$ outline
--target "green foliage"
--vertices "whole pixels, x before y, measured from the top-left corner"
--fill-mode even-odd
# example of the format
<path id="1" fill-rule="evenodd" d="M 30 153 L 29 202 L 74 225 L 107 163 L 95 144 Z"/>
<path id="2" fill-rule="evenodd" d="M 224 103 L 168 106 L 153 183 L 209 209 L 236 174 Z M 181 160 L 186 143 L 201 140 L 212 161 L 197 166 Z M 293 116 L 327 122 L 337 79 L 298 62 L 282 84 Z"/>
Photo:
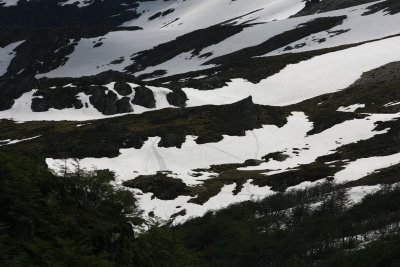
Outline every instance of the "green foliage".
<path id="1" fill-rule="evenodd" d="M 0 265 L 76 266 L 112 266 L 112 261 L 118 262 L 125 248 L 129 247 L 126 239 L 133 236 L 132 226 L 127 222 L 133 222 L 135 218 L 127 217 L 133 214 L 137 216 L 136 201 L 130 192 L 114 188 L 109 182 L 114 179 L 113 174 L 108 172 L 84 172 L 70 173 L 61 177 L 52 174 L 32 161 L 20 156 L 3 154 L 0 157 L 0 226 Z M 112 236 L 121 236 L 114 241 Z"/>
<path id="2" fill-rule="evenodd" d="M 108 171 L 87 172 L 78 168 L 72 173 L 67 171 L 61 176 L 53 174 L 31 160 L 18 156 L 1 153 L 0 159 L 0 266 L 179 266 L 398 266 L 400 207 L 400 187 L 388 186 L 384 190 L 364 198 L 361 203 L 352 206 L 344 187 L 326 183 L 309 189 L 276 194 L 257 202 L 244 202 L 216 212 L 209 212 L 201 218 L 195 218 L 177 227 L 146 222 L 151 228 L 139 235 L 134 234 L 132 225 L 138 225 L 143 222 L 134 197 L 130 192 L 113 186 L 114 174 Z M 376 237 L 364 247 L 363 243 L 368 233 L 375 233 Z"/>
<path id="3" fill-rule="evenodd" d="M 378 251 L 380 244 L 385 241 L 379 239 L 389 236 L 397 236 L 399 232 L 400 211 L 397 204 L 400 200 L 400 189 L 395 187 L 367 197 L 359 204 L 351 206 L 349 197 L 345 190 L 325 184 L 310 190 L 276 194 L 259 202 L 247 202 L 235 205 L 215 213 L 208 213 L 204 217 L 193 219 L 182 225 L 177 227 L 176 231 L 180 232 L 187 247 L 197 252 L 201 262 L 200 266 L 327 266 L 328 262 L 335 266 L 392 266 L 382 264 L 382 262 L 395 262 L 398 256 L 394 252 L 400 248 L 398 242 L 384 243 L 384 247 L 390 252 L 380 255 L 376 251 L 374 260 L 372 265 L 368 265 L 368 258 L 361 246 L 361 236 L 373 231 L 380 234 L 375 238 L 378 248 L 367 248 Z M 338 255 L 346 255 L 350 260 L 354 260 L 353 264 L 342 265 Z M 358 253 L 365 258 L 364 265 L 356 265 Z"/>

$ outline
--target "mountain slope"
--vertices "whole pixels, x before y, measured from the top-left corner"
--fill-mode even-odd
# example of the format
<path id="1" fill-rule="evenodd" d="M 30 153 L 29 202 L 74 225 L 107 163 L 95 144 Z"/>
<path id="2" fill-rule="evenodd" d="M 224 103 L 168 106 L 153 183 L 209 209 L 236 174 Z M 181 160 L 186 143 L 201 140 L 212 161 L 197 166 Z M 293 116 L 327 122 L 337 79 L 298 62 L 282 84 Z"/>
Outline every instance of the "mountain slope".
<path id="1" fill-rule="evenodd" d="M 289 0 L 259 1 L 230 0 L 142 1 L 2 1 L 0 5 L 0 119 L 0 152 L 16 151 L 37 159 L 57 172 L 65 163 L 72 168 L 75 157 L 80 159 L 80 167 L 108 169 L 117 173 L 116 185 L 128 188 L 135 194 L 145 214 L 180 223 L 194 216 L 201 216 L 211 209 L 223 208 L 233 203 L 263 198 L 282 191 L 314 185 L 330 179 L 338 183 L 352 182 L 399 164 L 400 72 L 400 12 L 397 1 L 311 1 Z M 48 15 L 34 21 L 34 14 L 39 9 Z"/>

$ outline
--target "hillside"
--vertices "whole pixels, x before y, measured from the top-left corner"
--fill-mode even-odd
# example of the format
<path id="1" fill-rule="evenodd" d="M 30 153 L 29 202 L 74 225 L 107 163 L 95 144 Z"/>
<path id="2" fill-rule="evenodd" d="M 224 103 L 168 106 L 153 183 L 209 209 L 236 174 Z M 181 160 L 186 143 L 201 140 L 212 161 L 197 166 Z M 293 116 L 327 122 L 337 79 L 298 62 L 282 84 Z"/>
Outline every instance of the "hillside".
<path id="1" fill-rule="evenodd" d="M 114 189 L 132 193 L 138 214 L 132 232 L 123 232 L 151 245 L 152 231 L 166 231 L 177 239 L 157 241 L 178 244 L 184 255 L 190 255 L 188 262 L 150 262 L 136 255 L 134 266 L 243 266 L 246 262 L 252 266 L 344 266 L 376 250 L 398 248 L 398 212 L 397 208 L 400 156 L 400 2 L 393 0 L 316 0 L 78 0 L 0 0 L 0 152 L 3 157 L 27 162 L 43 171 L 35 177 L 65 177 L 65 170 L 94 173 L 106 170 L 113 177 L 103 182 Z M 45 198 L 51 197 L 42 189 L 53 186 L 41 178 L 39 188 Z M 288 248 L 292 240 L 306 245 Z M 60 209 L 70 209 L 60 197 Z M 231 251 L 230 242 L 236 243 L 240 248 Z M 219 236 L 219 240 L 201 238 L 210 235 Z M 107 248 L 115 261 L 114 248 Z M 116 218 L 118 224 L 129 214 Z M 295 218 L 297 210 L 305 217 Z M 231 257 L 221 257 L 222 250 Z"/>

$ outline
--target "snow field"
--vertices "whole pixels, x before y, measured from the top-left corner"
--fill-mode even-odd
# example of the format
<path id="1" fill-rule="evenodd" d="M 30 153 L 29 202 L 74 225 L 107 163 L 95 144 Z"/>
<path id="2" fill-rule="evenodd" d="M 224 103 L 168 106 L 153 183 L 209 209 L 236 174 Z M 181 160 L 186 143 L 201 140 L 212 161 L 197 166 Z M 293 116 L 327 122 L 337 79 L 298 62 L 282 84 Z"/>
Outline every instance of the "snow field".
<path id="1" fill-rule="evenodd" d="M 313 163 L 317 157 L 334 153 L 335 149 L 343 145 L 371 138 L 386 131 L 374 131 L 376 121 L 386 121 L 399 118 L 400 114 L 373 114 L 366 118 L 347 121 L 328 129 L 321 133 L 306 137 L 307 132 L 312 129 L 312 124 L 303 113 L 293 113 L 288 119 L 288 123 L 280 128 L 270 125 L 266 125 L 261 129 L 246 132 L 246 137 L 224 136 L 223 140 L 217 143 L 201 145 L 194 143 L 195 137 L 189 136 L 181 149 L 173 148 L 161 148 L 157 146 L 159 137 L 150 138 L 141 149 L 121 149 L 118 158 L 87 158 L 80 161 L 80 166 L 87 169 L 100 168 L 115 171 L 117 175 L 117 184 L 141 175 L 148 175 L 167 170 L 172 172 L 172 176 L 183 180 L 186 184 L 191 185 L 201 184 L 203 180 L 211 178 L 212 173 L 202 172 L 202 177 L 192 177 L 192 170 L 198 168 L 206 168 L 213 164 L 236 163 L 241 163 L 248 159 L 258 159 L 269 153 L 283 151 L 290 157 L 282 162 L 271 160 L 258 166 L 239 168 L 243 170 L 264 170 L 267 176 L 272 169 L 275 173 L 289 171 L 303 164 Z M 252 185 L 251 181 L 247 181 L 246 186 L 238 195 L 232 194 L 236 184 L 225 185 L 221 192 L 203 205 L 188 203 L 191 197 L 181 196 L 173 200 L 165 201 L 153 198 L 151 193 L 137 195 L 141 208 L 147 212 L 153 211 L 159 217 L 167 219 L 173 214 L 185 208 L 187 212 L 185 216 L 179 216 L 176 222 L 181 222 L 193 216 L 200 216 L 208 210 L 221 208 L 237 202 L 257 198 L 262 198 L 272 193 L 269 187 L 260 187 Z M 354 179 L 362 178 L 371 171 L 388 166 L 396 160 L 400 160 L 399 155 L 394 155 L 383 163 L 371 165 L 368 170 L 358 167 L 350 169 Z M 57 171 L 63 163 L 61 160 L 47 158 L 46 163 L 50 168 Z M 339 172 L 336 181 L 341 183 L 343 174 Z M 310 183 L 303 183 L 300 187 L 310 185 Z M 72 159 L 67 162 L 72 167 Z"/>

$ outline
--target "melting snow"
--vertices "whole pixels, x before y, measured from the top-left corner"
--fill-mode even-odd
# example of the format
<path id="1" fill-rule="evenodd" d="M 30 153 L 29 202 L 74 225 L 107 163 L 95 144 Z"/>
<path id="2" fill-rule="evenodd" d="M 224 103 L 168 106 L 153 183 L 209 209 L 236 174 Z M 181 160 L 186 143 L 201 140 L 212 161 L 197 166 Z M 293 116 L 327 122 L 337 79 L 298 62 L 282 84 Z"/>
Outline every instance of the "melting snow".
<path id="1" fill-rule="evenodd" d="M 365 108 L 365 104 L 354 104 L 346 107 L 342 107 L 344 106 L 338 108 L 337 111 L 342 112 L 354 112 L 358 109 L 361 108 Z"/>
<path id="2" fill-rule="evenodd" d="M 109 169 L 116 172 L 118 185 L 125 180 L 132 179 L 140 175 L 154 174 L 158 171 L 171 171 L 173 177 L 179 178 L 189 185 L 201 184 L 203 179 L 208 179 L 214 174 L 203 172 L 203 177 L 192 177 L 192 170 L 198 168 L 206 168 L 213 164 L 236 163 L 241 163 L 247 159 L 261 159 L 262 156 L 272 152 L 285 151 L 290 157 L 282 162 L 271 160 L 258 166 L 240 168 L 244 170 L 270 170 L 287 171 L 300 165 L 314 162 L 317 157 L 333 153 L 335 149 L 343 145 L 371 138 L 386 131 L 374 131 L 376 121 L 386 121 L 400 117 L 400 114 L 373 114 L 366 118 L 347 121 L 318 134 L 306 136 L 307 132 L 312 129 L 312 124 L 303 113 L 293 113 L 288 119 L 288 123 L 281 128 L 271 125 L 266 125 L 261 129 L 246 132 L 246 136 L 239 137 L 233 136 L 224 136 L 223 140 L 217 143 L 199 145 L 195 143 L 195 137 L 189 136 L 181 149 L 175 148 L 162 148 L 157 146 L 160 138 L 156 137 L 150 138 L 141 149 L 121 149 L 119 157 L 111 158 L 87 158 L 80 161 L 81 166 L 88 169 L 97 168 Z M 187 215 L 178 217 L 178 221 L 194 216 L 200 216 L 210 209 L 217 209 L 235 202 L 268 195 L 272 191 L 267 187 L 261 188 L 251 185 L 249 181 L 240 194 L 234 196 L 232 192 L 236 185 L 226 185 L 221 193 L 203 205 L 189 204 L 190 196 L 181 196 L 174 200 L 168 201 L 153 199 L 151 193 L 138 195 L 142 208 L 147 211 L 154 211 L 157 216 L 167 218 L 178 211 L 177 205 L 187 209 Z M 387 166 L 395 161 L 400 161 L 400 155 L 393 155 L 390 159 L 376 160 L 380 164 L 366 164 L 369 168 L 350 168 L 352 178 L 363 177 L 370 171 Z M 48 158 L 45 163 L 52 169 L 57 170 L 64 162 Z M 338 175 L 337 180 L 342 182 L 343 173 Z M 72 160 L 66 163 L 71 164 Z"/>
<path id="3" fill-rule="evenodd" d="M 378 170 L 392 166 L 400 163 L 400 153 L 387 156 L 374 157 L 358 159 L 355 161 L 349 163 L 345 168 L 345 169 L 335 174 L 335 181 L 342 183 L 342 182 L 346 182 L 350 181 L 357 180 L 370 174 Z"/>
<path id="4" fill-rule="evenodd" d="M 0 140 L 0 146 L 7 145 L 9 145 L 19 143 L 25 141 L 32 140 L 36 138 L 40 137 L 40 134 L 39 136 L 29 137 L 31 138 L 19 139 L 14 140 L 8 139 L 4 140 Z"/>
<path id="5" fill-rule="evenodd" d="M 34 97 L 35 90 L 25 93 L 18 99 L 15 102 L 11 109 L 3 111 L 0 111 L 0 119 L 11 119 L 19 122 L 32 121 L 80 121 L 93 120 L 119 116 L 122 116 L 128 114 L 140 114 L 152 110 L 156 110 L 171 107 L 166 98 L 166 95 L 172 91 L 169 89 L 150 86 L 148 88 L 153 91 L 156 102 L 156 107 L 151 109 L 136 105 L 132 105 L 134 111 L 129 113 L 110 115 L 105 115 L 100 112 L 90 103 L 89 96 L 83 93 L 79 93 L 77 96 L 82 103 L 84 107 L 80 109 L 69 108 L 60 110 L 52 108 L 44 112 L 33 112 L 31 106 L 32 100 Z M 113 88 L 114 82 L 107 85 L 107 87 L 118 95 Z M 133 87 L 138 87 L 134 84 L 129 84 Z M 133 99 L 134 93 L 129 96 Z"/>
<path id="6" fill-rule="evenodd" d="M 10 63 L 13 58 L 14 58 L 15 54 L 14 49 L 18 47 L 24 41 L 20 41 L 18 42 L 17 42 L 10 44 L 3 48 L 0 47 L 0 76 L 4 75 L 6 73 Z"/>
<path id="7" fill-rule="evenodd" d="M 189 99 L 188 106 L 195 106 L 209 104 L 219 105 L 233 103 L 249 96 L 253 96 L 253 101 L 258 104 L 268 105 L 283 106 L 298 103 L 304 100 L 327 93 L 331 93 L 346 88 L 355 82 L 363 73 L 394 61 L 400 61 L 400 36 L 386 39 L 365 44 L 351 48 L 318 56 L 309 60 L 303 61 L 297 64 L 289 65 L 278 73 L 261 81 L 257 85 L 242 79 L 235 79 L 226 86 L 218 89 L 212 90 L 202 91 L 190 88 L 183 88 Z"/>

